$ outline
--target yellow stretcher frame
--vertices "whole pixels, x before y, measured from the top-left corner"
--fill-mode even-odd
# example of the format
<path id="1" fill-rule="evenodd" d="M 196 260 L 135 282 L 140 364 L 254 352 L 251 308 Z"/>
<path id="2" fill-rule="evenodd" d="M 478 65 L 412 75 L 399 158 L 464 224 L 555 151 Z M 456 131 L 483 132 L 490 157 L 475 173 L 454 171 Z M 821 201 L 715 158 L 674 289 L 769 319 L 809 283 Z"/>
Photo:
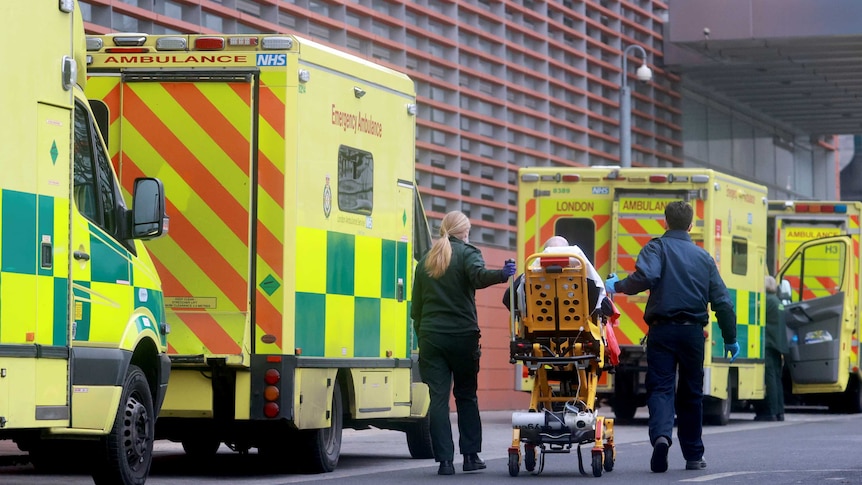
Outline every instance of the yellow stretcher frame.
<path id="1" fill-rule="evenodd" d="M 510 328 L 511 332 L 510 359 L 511 363 L 522 362 L 534 375 L 529 412 L 557 415 L 560 409 L 571 410 L 569 403 L 595 417 L 594 432 L 565 428 L 551 432 L 534 429 L 525 437 L 513 418 L 513 439 L 508 451 L 510 476 L 517 476 L 522 462 L 521 443 L 524 443 L 524 465 L 528 472 L 542 473 L 545 453 L 569 453 L 573 444 L 577 445 L 580 472 L 586 475 L 581 455 L 581 444 L 592 442 L 591 454 L 593 476 L 600 477 L 603 471 L 612 471 L 615 461 L 614 420 L 595 414 L 597 381 L 606 366 L 606 318 L 593 311 L 595 306 L 590 297 L 587 263 L 581 256 L 565 253 L 535 253 L 525 260 L 523 308 L 516 310 L 514 280 L 510 289 L 511 307 Z M 539 468 L 535 472 L 537 447 L 540 451 Z"/>

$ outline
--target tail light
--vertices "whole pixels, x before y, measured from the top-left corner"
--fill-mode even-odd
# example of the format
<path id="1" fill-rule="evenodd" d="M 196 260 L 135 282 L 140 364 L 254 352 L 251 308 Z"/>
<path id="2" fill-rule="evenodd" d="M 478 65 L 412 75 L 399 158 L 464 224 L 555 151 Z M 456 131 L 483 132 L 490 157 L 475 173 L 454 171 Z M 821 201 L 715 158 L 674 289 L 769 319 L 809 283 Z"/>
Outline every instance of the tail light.
<path id="1" fill-rule="evenodd" d="M 265 371 L 263 379 L 266 385 L 263 394 L 264 400 L 263 413 L 268 418 L 275 418 L 279 416 L 280 408 L 278 402 L 281 394 L 279 386 L 281 380 L 281 376 L 279 371 L 273 367 Z"/>

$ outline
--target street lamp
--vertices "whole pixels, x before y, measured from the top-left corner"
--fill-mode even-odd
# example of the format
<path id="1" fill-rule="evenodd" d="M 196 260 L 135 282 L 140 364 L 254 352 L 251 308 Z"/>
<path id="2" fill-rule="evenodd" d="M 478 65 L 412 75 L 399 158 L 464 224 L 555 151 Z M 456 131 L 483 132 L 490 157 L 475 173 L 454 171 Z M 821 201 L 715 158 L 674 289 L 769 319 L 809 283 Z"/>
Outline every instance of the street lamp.
<path id="1" fill-rule="evenodd" d="M 637 69 L 636 74 L 637 79 L 643 83 L 649 82 L 652 78 L 652 70 L 646 65 L 647 55 L 644 49 L 640 45 L 633 44 L 625 48 L 622 57 L 622 72 L 620 90 L 620 157 L 621 167 L 631 167 L 631 91 L 628 85 L 627 68 L 627 59 L 629 52 L 633 50 L 638 51 L 643 59 L 642 65 Z"/>

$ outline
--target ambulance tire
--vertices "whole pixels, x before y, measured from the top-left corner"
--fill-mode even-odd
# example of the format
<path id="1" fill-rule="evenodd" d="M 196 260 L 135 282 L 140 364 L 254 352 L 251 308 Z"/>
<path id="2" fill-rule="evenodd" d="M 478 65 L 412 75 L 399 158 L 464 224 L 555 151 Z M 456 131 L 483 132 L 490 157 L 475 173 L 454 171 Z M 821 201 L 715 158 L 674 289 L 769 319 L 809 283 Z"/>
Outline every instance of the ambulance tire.
<path id="1" fill-rule="evenodd" d="M 204 436 L 196 436 L 194 437 L 187 437 L 182 440 L 182 446 L 185 453 L 190 458 L 196 460 L 203 460 L 213 457 L 217 452 L 221 444 L 217 439 Z"/>
<path id="2" fill-rule="evenodd" d="M 426 415 L 423 419 L 413 420 L 405 426 L 405 432 L 409 451 L 412 458 L 417 459 L 430 459 L 434 458 L 433 446 L 431 441 L 430 422 L 430 416 Z"/>
<path id="3" fill-rule="evenodd" d="M 335 384 L 332 400 L 330 426 L 327 428 L 299 431 L 298 444 L 295 448 L 301 473 L 326 473 L 334 471 L 339 460 L 342 439 L 343 419 L 343 408 L 340 385 Z"/>
<path id="4" fill-rule="evenodd" d="M 100 455 L 94 464 L 93 479 L 96 485 L 144 485 L 147 479 L 152 461 L 155 416 L 151 392 L 144 373 L 137 365 L 130 365 L 125 378 L 117 414 L 111 431 L 101 442 Z"/>
<path id="5" fill-rule="evenodd" d="M 728 399 L 720 399 L 712 397 L 703 397 L 703 422 L 710 425 L 725 426 L 729 423 L 730 419 L 732 399 L 730 392 L 728 392 Z"/>
<path id="6" fill-rule="evenodd" d="M 635 387 L 638 377 L 637 372 L 628 372 L 618 371 L 615 375 L 615 381 L 612 408 L 616 420 L 621 421 L 629 421 L 633 420 L 637 411 L 638 404 Z"/>
<path id="7" fill-rule="evenodd" d="M 28 447 L 29 460 L 39 474 L 54 474 L 85 473 L 89 472 L 87 460 L 93 450 L 93 443 L 79 440 L 40 440 Z"/>

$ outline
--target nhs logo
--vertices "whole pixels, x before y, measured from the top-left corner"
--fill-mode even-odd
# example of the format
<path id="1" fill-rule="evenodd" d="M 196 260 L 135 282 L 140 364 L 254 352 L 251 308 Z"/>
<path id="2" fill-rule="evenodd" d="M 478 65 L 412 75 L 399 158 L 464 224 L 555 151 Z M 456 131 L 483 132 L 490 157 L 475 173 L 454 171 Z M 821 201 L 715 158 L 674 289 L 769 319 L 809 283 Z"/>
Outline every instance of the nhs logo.
<path id="1" fill-rule="evenodd" d="M 256 54 L 256 66 L 286 66 L 287 62 L 287 54 Z"/>

